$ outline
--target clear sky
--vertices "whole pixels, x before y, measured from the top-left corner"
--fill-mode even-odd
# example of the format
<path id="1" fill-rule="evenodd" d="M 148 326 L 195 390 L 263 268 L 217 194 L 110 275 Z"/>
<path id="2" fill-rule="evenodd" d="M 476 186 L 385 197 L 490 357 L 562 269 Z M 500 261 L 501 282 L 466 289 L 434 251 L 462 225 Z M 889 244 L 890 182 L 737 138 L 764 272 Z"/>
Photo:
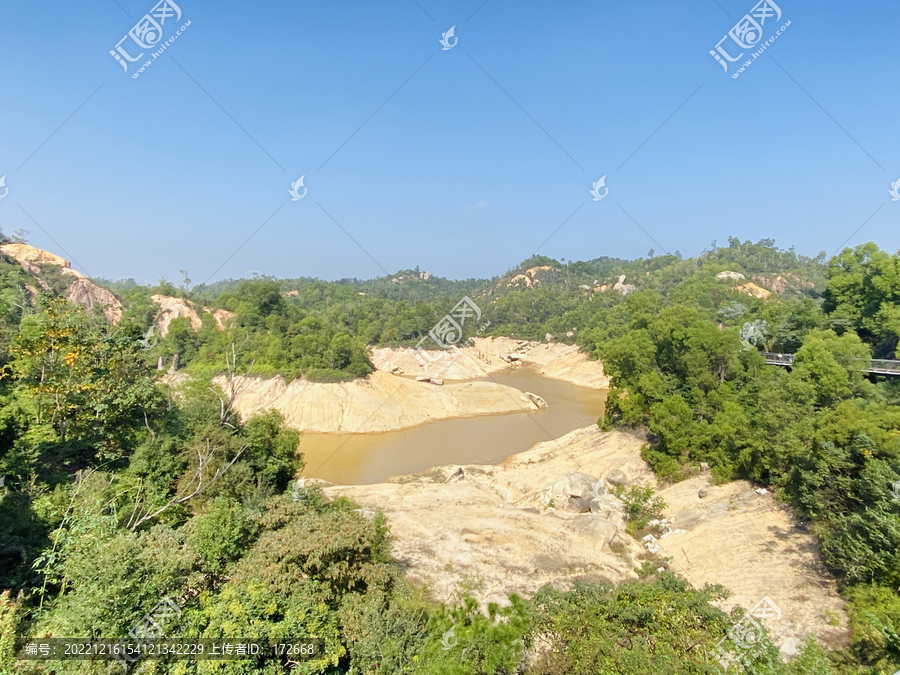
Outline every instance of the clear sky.
<path id="1" fill-rule="evenodd" d="M 765 19 L 763 43 L 788 21 L 792 22 L 736 80 L 730 77 L 759 45 L 724 72 L 709 52 L 755 4 L 750 0 L 544 2 L 403 0 L 388 2 L 205 2 L 177 0 L 182 20 L 170 15 L 162 26 L 164 42 L 188 21 L 192 22 L 138 78 L 131 77 L 158 45 L 125 72 L 109 52 L 154 5 L 153 0 L 4 3 L 0 24 L 0 175 L 7 175 L 0 202 L 0 228 L 30 230 L 29 243 L 71 258 L 90 276 L 178 281 L 185 267 L 195 283 L 259 272 L 279 276 L 370 277 L 417 266 L 450 278 L 497 275 L 535 252 L 566 259 L 643 256 L 651 249 L 694 255 L 714 240 L 770 238 L 810 255 L 872 240 L 892 252 L 900 248 L 900 204 L 887 193 L 900 176 L 900 25 L 897 2 L 848 3 L 777 0 L 783 17 Z M 594 202 L 589 189 L 604 174 L 607 197 Z M 302 174 L 307 194 L 293 202 L 288 190 Z M 452 25 L 458 42 L 446 51 L 438 40 Z M 129 36 L 121 46 L 133 57 L 141 51 Z M 721 46 L 734 57 L 741 51 L 730 37 Z"/>

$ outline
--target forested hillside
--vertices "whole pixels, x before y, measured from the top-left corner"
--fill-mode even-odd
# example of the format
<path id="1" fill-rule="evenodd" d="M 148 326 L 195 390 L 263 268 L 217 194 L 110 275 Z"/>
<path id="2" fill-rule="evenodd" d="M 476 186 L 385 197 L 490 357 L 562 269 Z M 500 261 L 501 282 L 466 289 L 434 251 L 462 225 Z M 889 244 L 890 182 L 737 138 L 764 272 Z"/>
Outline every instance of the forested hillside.
<path id="1" fill-rule="evenodd" d="M 860 368 L 869 357 L 895 358 L 900 331 L 900 257 L 866 244 L 827 260 L 733 239 L 694 258 L 671 255 L 567 263 L 537 256 L 494 279 L 456 282 L 407 271 L 373 281 L 245 279 L 198 287 L 106 282 L 124 306 L 119 321 L 66 299 L 58 265 L 24 265 L 0 254 L 0 590 L 0 672 L 113 672 L 105 661 L 16 662 L 12 657 L 15 638 L 47 636 L 123 637 L 165 597 L 181 608 L 180 622 L 170 628 L 182 637 L 318 638 L 323 651 L 313 660 L 139 662 L 135 672 L 356 673 L 700 674 L 721 672 L 715 647 L 740 617 L 715 608 L 726 588 L 691 588 L 683 579 L 650 565 L 621 587 L 589 582 L 480 610 L 474 601 L 438 604 L 408 582 L 391 556 L 390 523 L 341 499 L 327 503 L 319 489 L 292 483 L 303 466 L 297 436 L 274 411 L 242 420 L 233 412 L 233 397 L 210 383 L 212 375 L 246 373 L 328 380 L 362 377 L 372 370 L 366 351 L 368 345 L 414 345 L 465 294 L 475 299 L 494 335 L 569 341 L 602 360 L 613 381 L 602 426 L 649 431 L 643 455 L 663 481 L 679 481 L 709 465 L 717 481 L 746 478 L 775 491 L 813 531 L 849 605 L 852 633 L 850 645 L 807 643 L 788 665 L 765 639 L 747 673 L 891 675 L 900 665 L 900 379 L 868 378 Z M 180 299 L 198 315 L 199 326 L 183 315 L 159 329 L 160 305 L 152 296 Z M 636 531 L 646 525 L 653 494 L 630 496 Z M 192 378 L 178 391 L 161 382 L 159 363 Z M 796 354 L 791 370 L 765 365 L 762 350 Z M 450 627 L 467 650 L 445 648 Z"/>

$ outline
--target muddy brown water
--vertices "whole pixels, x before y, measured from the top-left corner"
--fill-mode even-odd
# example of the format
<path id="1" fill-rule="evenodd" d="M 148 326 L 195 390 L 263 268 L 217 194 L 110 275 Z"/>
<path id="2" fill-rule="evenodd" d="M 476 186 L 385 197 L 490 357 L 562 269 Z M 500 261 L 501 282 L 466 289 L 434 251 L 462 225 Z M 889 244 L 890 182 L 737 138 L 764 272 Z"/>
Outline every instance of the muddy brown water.
<path id="1" fill-rule="evenodd" d="M 607 391 L 590 389 L 544 377 L 534 370 L 522 369 L 494 373 L 491 379 L 499 383 L 537 394 L 547 400 L 548 408 L 536 411 L 436 421 L 405 430 L 376 434 L 323 434 L 303 433 L 298 450 L 304 454 L 306 465 L 303 475 L 346 485 L 382 482 L 391 476 L 422 472 L 432 466 L 451 464 L 496 464 L 513 454 L 525 451 L 537 443 L 559 437 L 575 429 L 594 424 L 603 412 Z"/>

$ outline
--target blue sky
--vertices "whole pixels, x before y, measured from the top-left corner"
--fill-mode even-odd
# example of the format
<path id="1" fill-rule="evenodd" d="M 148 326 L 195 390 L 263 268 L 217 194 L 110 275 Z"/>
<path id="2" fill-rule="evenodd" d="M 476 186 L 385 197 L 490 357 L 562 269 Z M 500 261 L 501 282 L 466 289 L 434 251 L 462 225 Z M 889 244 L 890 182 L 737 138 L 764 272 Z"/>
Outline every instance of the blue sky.
<path id="1" fill-rule="evenodd" d="M 501 273 L 539 249 L 542 254 L 569 259 L 643 256 L 651 249 L 694 255 L 714 240 L 767 238 L 810 255 L 872 240 L 891 252 L 900 248 L 900 201 L 892 202 L 888 190 L 900 176 L 900 100 L 898 88 L 900 29 L 896 4 L 881 0 L 859 5 L 779 1 L 783 19 L 766 21 L 763 41 L 788 19 L 792 24 L 735 80 L 708 53 L 755 3 L 742 0 L 536 3 L 504 0 L 359 2 L 178 2 L 183 19 L 164 24 L 164 41 L 189 19 L 192 24 L 135 80 L 108 53 L 155 3 L 136 0 L 91 0 L 81 3 L 8 3 L 0 27 L 0 171 L 10 192 L 0 202 L 0 226 L 7 234 L 24 227 L 32 244 L 72 258 L 88 275 L 152 282 L 187 268 L 194 282 L 244 276 L 248 269 L 278 276 L 369 277 L 416 266 L 453 279 Z M 308 192 L 301 201 L 291 201 L 288 189 L 303 174 Z M 590 184 L 605 174 L 609 194 L 592 202 Z M 458 44 L 442 51 L 440 35 L 454 25 Z"/>

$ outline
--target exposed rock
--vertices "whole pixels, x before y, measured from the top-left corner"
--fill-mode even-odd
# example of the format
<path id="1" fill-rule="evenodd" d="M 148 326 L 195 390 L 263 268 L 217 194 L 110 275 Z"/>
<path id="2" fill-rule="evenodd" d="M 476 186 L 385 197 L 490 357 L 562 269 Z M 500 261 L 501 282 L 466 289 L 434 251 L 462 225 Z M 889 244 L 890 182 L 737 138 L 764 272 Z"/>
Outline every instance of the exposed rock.
<path id="1" fill-rule="evenodd" d="M 171 321 L 177 318 L 187 318 L 190 323 L 192 330 L 196 331 L 200 329 L 202 325 L 201 313 L 212 313 L 217 330 L 223 331 L 227 329 L 231 321 L 236 318 L 236 313 L 222 309 L 212 309 L 208 307 L 199 307 L 194 303 L 182 298 L 160 295 L 151 295 L 151 300 L 160 307 L 156 320 L 156 327 L 161 337 L 165 337 L 168 332 Z"/>
<path id="2" fill-rule="evenodd" d="M 704 510 L 697 508 L 689 508 L 678 512 L 675 517 L 675 521 L 680 528 L 687 530 L 691 530 L 708 518 Z"/>
<path id="3" fill-rule="evenodd" d="M 544 341 L 548 343 L 552 342 L 556 339 L 553 335 L 548 332 L 549 333 L 546 333 L 544 337 Z"/>
<path id="4" fill-rule="evenodd" d="M 587 285 L 579 285 L 578 288 L 583 290 L 590 291 L 592 290 L 592 287 Z"/>
<path id="5" fill-rule="evenodd" d="M 609 385 L 609 377 L 605 375 L 601 361 L 591 359 L 576 346 L 553 342 L 521 342 L 506 338 L 485 338 L 475 337 L 469 346 L 453 347 L 449 350 L 425 350 L 424 356 L 413 348 L 374 347 L 370 351 L 371 362 L 380 370 L 391 374 L 396 367 L 410 377 L 434 375 L 449 380 L 470 380 L 508 369 L 511 364 L 506 358 L 511 354 L 516 357 L 515 363 L 525 362 L 525 366 L 538 369 L 543 376 L 594 389 L 606 389 Z"/>
<path id="6" fill-rule="evenodd" d="M 622 471 L 618 469 L 615 469 L 608 474 L 606 478 L 612 485 L 619 486 L 624 486 L 628 484 L 628 478 L 626 474 Z"/>
<path id="7" fill-rule="evenodd" d="M 639 543 L 605 516 L 538 510 L 540 488 L 563 474 L 574 462 L 583 466 L 589 474 L 604 475 L 612 468 L 625 465 L 632 472 L 652 477 L 638 454 L 643 441 L 627 433 L 601 432 L 594 424 L 510 457 L 501 465 L 465 466 L 465 480 L 434 484 L 426 475 L 399 477 L 384 484 L 328 487 L 323 491 L 328 499 L 346 495 L 362 508 L 383 510 L 391 526 L 393 558 L 403 565 L 411 582 L 442 602 L 475 577 L 484 581 L 470 592 L 483 607 L 488 601 L 507 605 L 509 592 L 527 597 L 549 582 L 562 589 L 586 575 L 616 583 L 636 577 L 634 570 L 646 553 Z M 448 475 L 459 466 L 435 467 Z"/>
<path id="8" fill-rule="evenodd" d="M 297 290 L 292 290 L 281 293 L 285 297 L 298 297 L 299 295 L 299 291 Z"/>
<path id="9" fill-rule="evenodd" d="M 542 491 L 542 501 L 544 505 L 577 513 L 584 513 L 590 511 L 591 503 L 595 496 L 594 486 L 598 483 L 597 479 L 585 474 L 573 471 L 556 480 L 552 485 Z"/>
<path id="10" fill-rule="evenodd" d="M 215 322 L 217 330 L 223 331 L 230 327 L 232 321 L 237 317 L 236 313 L 223 309 L 217 309 L 212 312 Z M 209 308 L 204 308 L 205 311 L 209 311 Z"/>
<path id="11" fill-rule="evenodd" d="M 611 542 L 618 534 L 619 530 L 616 524 L 597 515 L 590 513 L 585 513 L 572 518 L 567 522 L 566 527 L 571 529 L 571 531 L 587 536 L 600 542 L 600 547 L 608 550 Z"/>
<path id="12" fill-rule="evenodd" d="M 675 513 L 678 526 L 686 530 L 660 539 L 660 555 L 670 559 L 670 568 L 688 578 L 696 588 L 706 584 L 720 584 L 732 591 L 733 595 L 717 604 L 726 612 L 738 605 L 749 611 L 766 595 L 779 606 L 783 615 L 777 626 L 784 631 L 781 637 L 805 640 L 809 635 L 816 634 L 820 642 L 837 648 L 849 644 L 847 620 L 835 581 L 822 559 L 815 536 L 797 527 L 790 509 L 776 501 L 773 494 L 758 495 L 745 480 L 711 487 L 708 474 L 701 474 L 662 489 L 657 493 L 669 506 L 666 513 Z M 698 496 L 699 489 L 706 489 L 709 495 L 701 501 Z M 693 528 L 682 527 L 687 520 L 696 522 Z"/>
<path id="13" fill-rule="evenodd" d="M 748 282 L 737 287 L 736 288 L 738 291 L 751 296 L 762 299 L 766 299 L 772 295 L 771 291 L 764 289 L 752 282 Z"/>
<path id="14" fill-rule="evenodd" d="M 514 593 L 527 597 L 548 583 L 565 590 L 572 581 L 590 575 L 616 583 L 635 577 L 634 571 L 654 546 L 667 561 L 662 567 L 686 577 L 697 589 L 708 583 L 725 585 L 734 595 L 718 603 L 726 612 L 738 604 L 748 610 L 768 595 L 784 613 L 779 626 L 787 628 L 784 637 L 802 640 L 815 633 L 823 643 L 839 647 L 848 644 L 847 620 L 835 581 L 821 561 L 814 536 L 796 529 L 789 511 L 769 494 L 759 496 L 743 481 L 710 487 L 708 475 L 697 475 L 658 491 L 673 514 L 696 508 L 710 517 L 692 530 L 667 528 L 667 517 L 656 524 L 667 531 L 642 544 L 626 534 L 614 514 L 594 513 L 599 519 L 554 510 L 538 512 L 543 490 L 574 464 L 587 475 L 604 476 L 619 467 L 636 483 L 655 485 L 655 478 L 638 454 L 644 441 L 631 433 L 601 432 L 594 424 L 506 459 L 502 464 L 465 468 L 465 479 L 450 483 L 435 483 L 425 476 L 399 477 L 385 484 L 326 487 L 326 497 L 347 496 L 368 511 L 383 510 L 391 525 L 394 559 L 404 566 L 411 582 L 439 601 L 460 595 L 474 577 L 483 581 L 472 593 L 482 606 L 489 602 L 508 603 L 507 594 Z M 591 501 L 616 510 L 616 498 L 607 494 Z M 788 656 L 797 642 L 787 640 L 784 652 Z M 707 501 L 699 502 L 699 489 L 708 489 Z M 744 502 L 737 498 L 748 492 L 754 499 Z M 618 531 L 608 539 L 613 530 L 601 520 L 618 526 Z M 439 468 L 447 475 L 460 467 Z"/>
<path id="15" fill-rule="evenodd" d="M 737 281 L 740 280 L 744 280 L 746 277 L 742 274 L 737 272 L 731 271 L 723 271 L 716 274 L 715 277 L 718 280 L 729 279 Z"/>
<path id="16" fill-rule="evenodd" d="M 698 496 L 699 498 L 703 498 L 707 497 L 708 493 L 707 489 L 702 489 L 698 491 Z"/>
<path id="17" fill-rule="evenodd" d="M 101 310 L 106 321 L 111 324 L 117 324 L 122 317 L 123 306 L 112 292 L 98 286 L 85 277 L 75 279 L 67 289 L 66 299 L 70 302 L 85 306 L 90 311 Z"/>
<path id="18" fill-rule="evenodd" d="M 34 273 L 35 268 L 30 266 L 48 264 L 69 269 L 71 268 L 70 262 L 64 258 L 51 253 L 31 246 L 26 244 L 14 243 L 0 245 L 0 252 L 14 259 L 28 271 Z"/>
<path id="19" fill-rule="evenodd" d="M 614 290 L 625 296 L 632 292 L 636 290 L 635 286 L 631 284 L 625 284 L 626 275 L 620 275 L 617 283 L 613 287 Z"/>
<path id="20" fill-rule="evenodd" d="M 781 295 L 787 293 L 799 293 L 804 290 L 814 288 L 815 284 L 792 273 L 787 273 L 783 275 L 754 275 L 753 279 L 761 285 L 770 289 L 777 294 Z"/>
<path id="21" fill-rule="evenodd" d="M 575 333 L 572 331 L 567 331 L 565 336 L 570 338 L 573 337 Z"/>
<path id="22" fill-rule="evenodd" d="M 159 313 L 156 320 L 156 327 L 160 337 L 166 337 L 171 321 L 177 318 L 188 318 L 191 328 L 195 331 L 199 330 L 202 325 L 201 319 L 194 305 L 188 301 L 180 298 L 156 294 L 151 296 L 151 300 L 159 306 Z"/>
<path id="23" fill-rule="evenodd" d="M 548 405 L 544 399 L 540 396 L 526 391 L 522 398 L 524 400 L 529 401 L 534 404 L 538 408 L 547 408 Z"/>
<path id="24" fill-rule="evenodd" d="M 318 383 L 299 378 L 288 384 L 280 376 L 273 378 L 237 378 L 235 408 L 244 419 L 259 411 L 275 408 L 285 416 L 287 425 L 300 431 L 324 433 L 379 433 L 407 428 L 435 420 L 527 411 L 533 407 L 520 401 L 523 391 L 488 381 L 453 383 L 438 387 L 375 370 L 368 377 L 340 383 Z M 227 384 L 223 375 L 213 379 L 219 387 Z"/>
<path id="25" fill-rule="evenodd" d="M 66 299 L 70 302 L 84 306 L 90 311 L 101 310 L 108 324 L 116 324 L 121 319 L 123 308 L 120 302 L 113 293 L 95 284 L 78 271 L 72 269 L 69 261 L 52 253 L 24 244 L 13 243 L 0 245 L 0 252 L 16 260 L 25 271 L 33 275 L 44 290 L 50 290 L 50 286 L 40 277 L 42 265 L 51 265 L 60 268 L 60 272 L 65 276 L 74 277 L 66 291 Z"/>
<path id="26" fill-rule="evenodd" d="M 618 498 L 611 494 L 599 494 L 592 499 L 590 505 L 590 512 L 600 516 L 607 520 L 614 522 L 619 526 L 624 528 L 625 524 L 625 516 L 624 505 Z"/>
<path id="27" fill-rule="evenodd" d="M 787 660 L 798 655 L 800 650 L 801 640 L 797 637 L 789 637 L 783 641 L 779 648 L 779 651 L 783 658 Z"/>

